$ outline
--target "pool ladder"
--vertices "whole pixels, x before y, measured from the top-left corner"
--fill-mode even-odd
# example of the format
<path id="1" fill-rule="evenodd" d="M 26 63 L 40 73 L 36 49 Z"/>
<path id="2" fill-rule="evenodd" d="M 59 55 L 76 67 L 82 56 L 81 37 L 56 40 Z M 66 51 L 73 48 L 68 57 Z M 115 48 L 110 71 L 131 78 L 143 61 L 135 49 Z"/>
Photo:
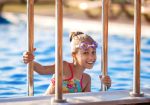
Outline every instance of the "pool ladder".
<path id="1" fill-rule="evenodd" d="M 62 0 L 55 0 L 56 3 L 55 4 L 56 25 L 55 36 L 55 49 L 56 47 L 55 56 L 56 60 L 55 61 L 55 72 L 56 78 L 55 95 L 54 102 L 60 103 L 66 101 L 63 99 L 62 86 L 62 76 L 63 66 L 62 64 L 63 60 L 62 53 L 62 49 L 63 27 L 63 4 Z M 130 96 L 138 97 L 143 96 L 144 96 L 144 94 L 140 92 L 140 60 L 141 40 L 141 0 L 134 0 L 134 7 L 135 5 L 134 12 L 134 64 L 133 83 L 133 88 L 131 92 L 130 91 Z M 108 67 L 108 24 L 108 11 L 109 5 L 111 0 L 102 0 L 102 29 L 103 27 L 102 32 L 102 76 L 104 76 L 108 75 L 107 71 Z M 27 23 L 28 45 L 28 50 L 29 52 L 33 52 L 34 46 L 34 0 L 28 0 L 27 5 L 28 22 Z M 29 96 L 33 96 L 34 92 L 33 83 L 33 62 L 32 62 L 27 65 L 28 72 L 28 77 L 27 75 L 28 85 L 28 94 Z M 102 91 L 106 91 L 107 89 L 105 85 L 103 83 L 102 85 Z"/>

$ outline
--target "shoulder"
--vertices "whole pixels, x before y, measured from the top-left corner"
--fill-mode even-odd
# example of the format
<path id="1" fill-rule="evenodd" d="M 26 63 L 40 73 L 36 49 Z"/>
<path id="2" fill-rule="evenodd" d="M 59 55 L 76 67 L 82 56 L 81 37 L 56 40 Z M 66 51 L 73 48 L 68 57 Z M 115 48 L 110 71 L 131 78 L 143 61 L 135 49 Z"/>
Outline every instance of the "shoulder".
<path id="1" fill-rule="evenodd" d="M 90 92 L 91 90 L 91 76 L 89 74 L 83 73 L 82 85 L 83 87 L 82 86 L 83 92 Z"/>
<path id="2" fill-rule="evenodd" d="M 68 69 L 69 67 L 69 65 L 70 63 L 66 61 L 63 61 L 63 69 L 64 71 Z"/>
<path id="3" fill-rule="evenodd" d="M 84 78 L 90 79 L 91 77 L 89 74 L 85 73 L 83 73 Z"/>
<path id="4" fill-rule="evenodd" d="M 63 65 L 67 63 L 67 61 L 63 61 Z"/>
<path id="5" fill-rule="evenodd" d="M 68 66 L 69 62 L 65 61 L 63 61 L 63 65 L 64 67 Z"/>
<path id="6" fill-rule="evenodd" d="M 70 68 L 69 65 L 70 63 L 66 61 L 63 61 L 63 74 L 64 78 L 69 78 L 71 74 Z"/>

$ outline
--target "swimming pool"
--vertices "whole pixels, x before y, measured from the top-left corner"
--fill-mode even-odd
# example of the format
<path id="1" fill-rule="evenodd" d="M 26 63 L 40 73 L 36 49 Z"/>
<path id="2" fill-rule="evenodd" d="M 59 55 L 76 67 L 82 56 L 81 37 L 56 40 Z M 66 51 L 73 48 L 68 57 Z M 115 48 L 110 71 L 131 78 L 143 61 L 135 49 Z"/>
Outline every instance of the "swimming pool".
<path id="1" fill-rule="evenodd" d="M 0 39 L 1 37 L 0 46 L 0 72 L 1 76 L 0 83 L 0 97 L 15 97 L 26 96 L 27 92 L 26 80 L 26 65 L 22 61 L 22 54 L 27 48 L 26 26 L 26 22 L 18 18 L 18 22 L 14 24 L 0 24 Z M 119 35 L 110 35 L 109 38 L 108 68 L 108 72 L 112 80 L 112 87 L 108 90 L 119 90 L 132 89 L 133 62 L 133 38 L 126 37 Z M 35 60 L 44 65 L 50 64 L 54 63 L 55 57 L 54 58 L 55 52 L 55 47 L 54 39 L 55 27 L 47 26 L 43 27 L 39 25 L 35 25 L 35 46 L 37 49 L 35 53 Z M 141 44 L 141 88 L 150 88 L 150 62 L 150 38 L 144 38 L 143 36 Z M 95 31 L 89 30 L 84 33 L 92 35 L 95 40 L 100 44 L 97 50 L 97 62 L 92 70 L 86 70 L 86 72 L 90 74 L 92 78 L 92 92 L 96 92 L 100 90 L 100 82 L 98 77 L 101 73 L 101 54 L 100 43 L 101 37 L 97 35 L 100 35 L 100 31 Z M 50 75 L 45 76 L 34 73 L 34 88 L 35 96 L 40 95 L 44 93 L 48 86 L 50 81 Z M 70 49 L 69 42 L 68 33 L 69 35 L 69 29 L 65 27 L 64 32 L 63 43 L 63 60 L 71 61 Z"/>

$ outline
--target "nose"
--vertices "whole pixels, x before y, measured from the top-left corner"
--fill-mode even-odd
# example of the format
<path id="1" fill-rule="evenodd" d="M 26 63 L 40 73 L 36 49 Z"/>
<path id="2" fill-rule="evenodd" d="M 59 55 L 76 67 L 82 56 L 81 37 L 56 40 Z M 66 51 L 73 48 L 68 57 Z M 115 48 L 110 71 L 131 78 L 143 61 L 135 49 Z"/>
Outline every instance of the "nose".
<path id="1" fill-rule="evenodd" d="M 97 57 L 91 53 L 90 53 L 88 57 L 90 61 L 91 60 L 93 60 Z"/>

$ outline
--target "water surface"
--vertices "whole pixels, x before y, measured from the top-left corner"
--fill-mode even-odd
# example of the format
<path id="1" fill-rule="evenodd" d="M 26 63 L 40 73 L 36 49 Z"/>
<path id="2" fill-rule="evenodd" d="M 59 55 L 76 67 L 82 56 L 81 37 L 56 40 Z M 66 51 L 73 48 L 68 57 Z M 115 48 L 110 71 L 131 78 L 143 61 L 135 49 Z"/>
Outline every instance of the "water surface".
<path id="1" fill-rule="evenodd" d="M 26 74 L 27 70 L 26 66 L 22 61 L 22 54 L 27 48 L 26 22 L 19 20 L 18 24 L 0 24 L 0 39 L 1 37 L 0 46 L 0 72 L 1 76 L 0 83 L 0 97 L 18 97 L 22 96 L 22 97 L 27 95 L 27 76 Z M 132 89 L 133 64 L 133 39 L 119 35 L 109 35 L 108 69 L 108 73 L 112 79 L 112 86 L 109 91 L 115 90 L 119 90 Z M 35 27 L 35 48 L 37 49 L 35 53 L 36 58 L 34 59 L 38 62 L 44 65 L 53 64 L 55 59 L 54 54 L 55 56 L 55 46 L 54 37 L 55 30 L 54 26 L 52 27 L 44 27 L 37 25 Z M 142 38 L 141 47 L 141 88 L 150 88 L 150 61 L 150 38 Z M 84 33 L 90 34 L 98 42 L 99 46 L 97 50 L 97 62 L 92 70 L 86 70 L 87 73 L 91 75 L 92 79 L 92 92 L 98 92 L 100 89 L 100 82 L 98 78 L 101 73 L 101 50 L 100 43 L 101 39 L 100 32 L 96 32 L 91 30 L 89 30 Z M 44 93 L 48 86 L 50 81 L 51 75 L 40 75 L 34 72 L 34 88 L 35 96 L 40 95 Z M 63 59 L 68 61 L 72 61 L 70 52 L 69 39 L 68 34 L 71 32 L 66 28 L 64 29 L 63 46 Z"/>

